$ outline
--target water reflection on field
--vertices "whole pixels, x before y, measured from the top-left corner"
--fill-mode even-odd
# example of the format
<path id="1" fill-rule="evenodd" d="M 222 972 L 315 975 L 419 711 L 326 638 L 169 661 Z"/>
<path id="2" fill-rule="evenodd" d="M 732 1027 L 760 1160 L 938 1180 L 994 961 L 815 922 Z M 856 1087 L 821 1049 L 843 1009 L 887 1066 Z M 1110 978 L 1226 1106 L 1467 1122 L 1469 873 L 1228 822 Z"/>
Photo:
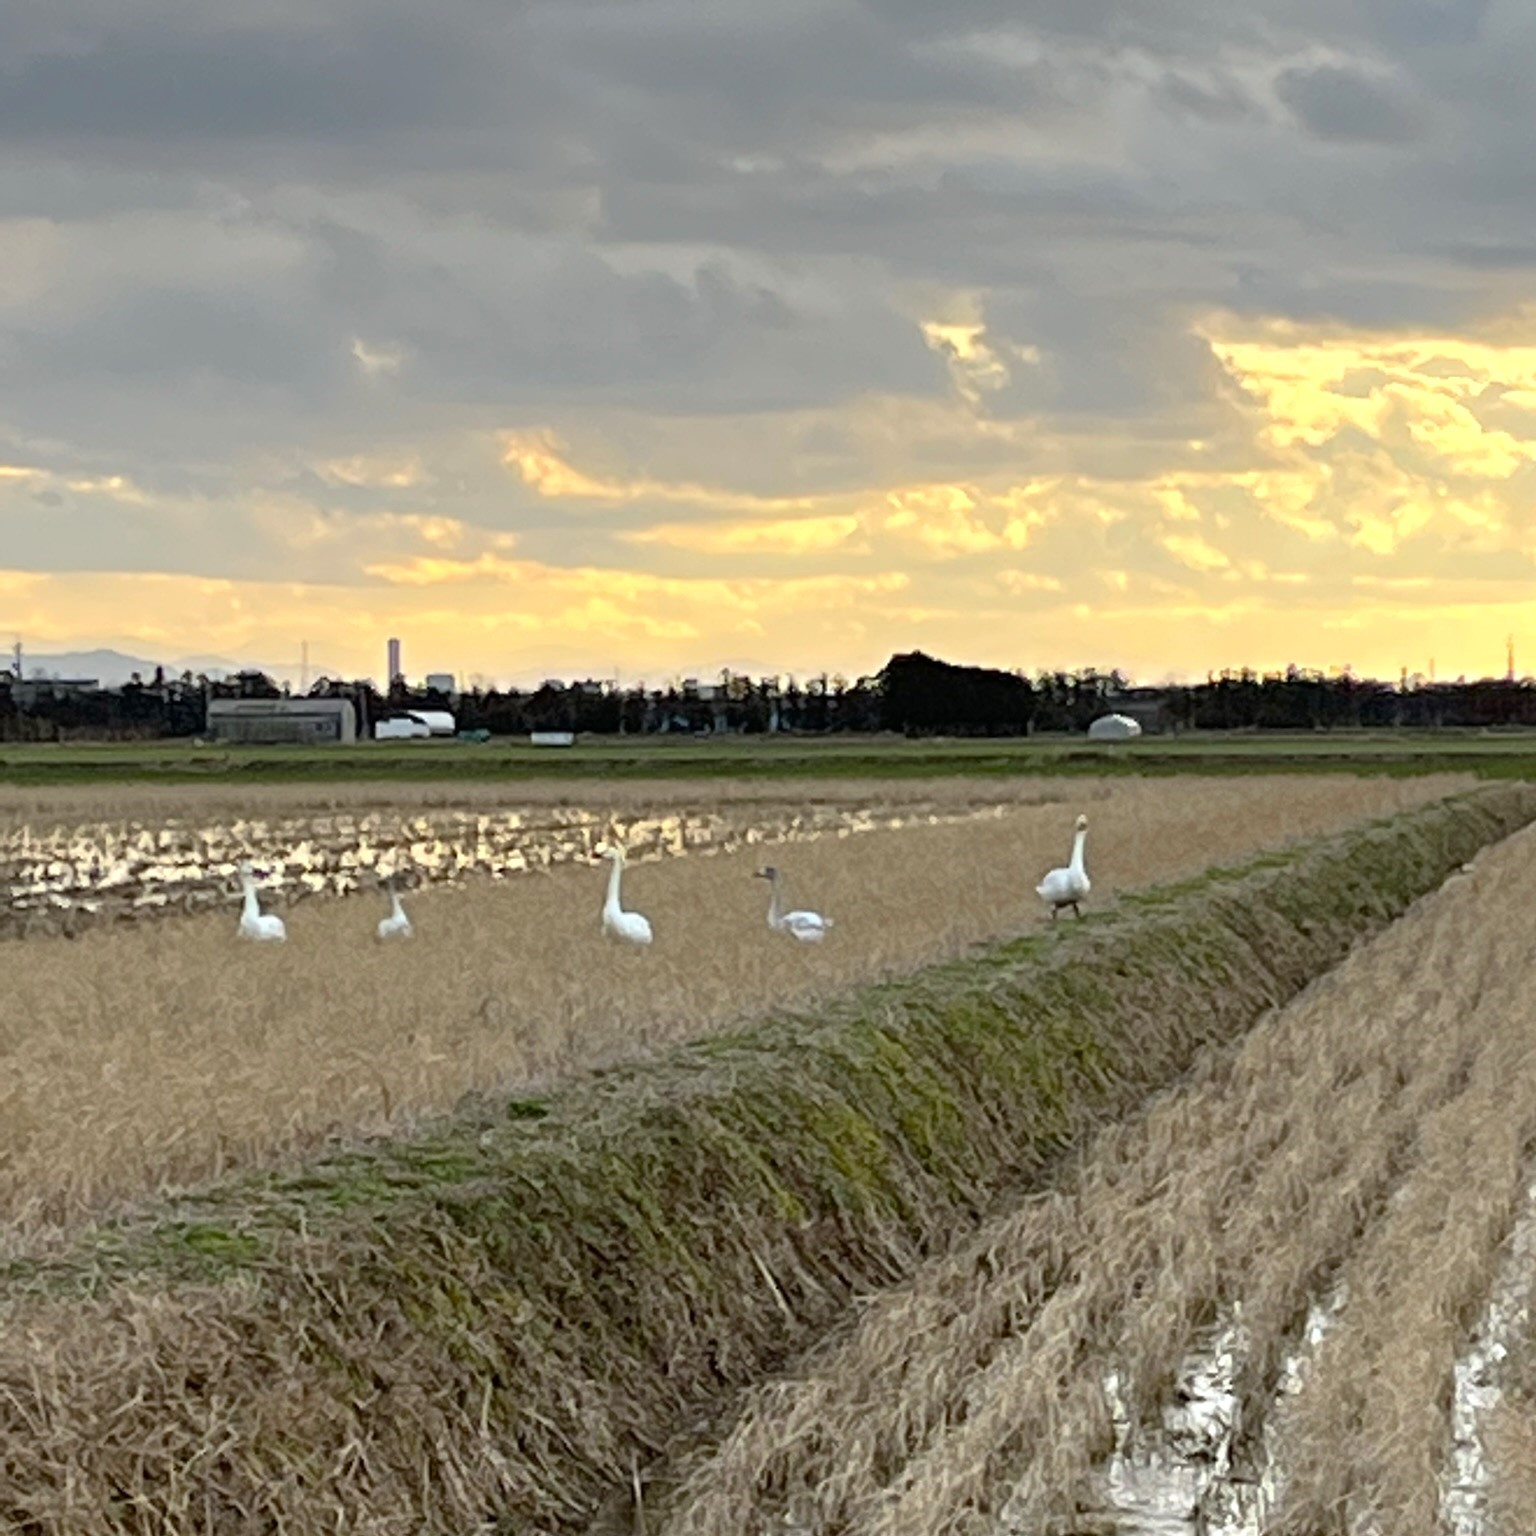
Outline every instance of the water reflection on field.
<path id="1" fill-rule="evenodd" d="M 242 860 L 254 863 L 267 905 L 320 894 L 344 895 L 391 875 L 410 887 L 478 877 L 501 878 L 569 862 L 586 861 L 610 833 L 608 816 L 594 809 L 550 804 L 520 811 L 429 810 L 417 813 L 377 810 L 199 821 L 162 818 L 153 823 L 103 822 L 75 826 L 0 830 L 0 937 L 79 928 L 94 922 L 132 920 L 229 904 Z M 942 811 L 931 805 L 754 804 L 717 811 L 684 809 L 622 819 L 622 838 L 633 859 L 725 851 L 760 843 L 802 840 L 1002 814 L 1003 804 Z"/>

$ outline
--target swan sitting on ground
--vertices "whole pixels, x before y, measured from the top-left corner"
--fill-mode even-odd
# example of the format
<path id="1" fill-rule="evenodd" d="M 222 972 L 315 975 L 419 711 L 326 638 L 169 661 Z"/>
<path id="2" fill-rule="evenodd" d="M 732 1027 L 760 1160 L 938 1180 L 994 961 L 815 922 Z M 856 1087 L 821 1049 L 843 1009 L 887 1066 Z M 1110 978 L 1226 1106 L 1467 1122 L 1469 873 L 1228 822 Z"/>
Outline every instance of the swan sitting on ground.
<path id="1" fill-rule="evenodd" d="M 243 904 L 238 933 L 241 938 L 262 941 L 285 941 L 286 929 L 283 920 L 274 914 L 263 914 L 259 909 L 256 887 L 251 866 L 247 864 L 241 864 L 239 871 L 243 895 Z"/>
<path id="2" fill-rule="evenodd" d="M 403 908 L 398 891 L 393 884 L 388 884 L 391 903 L 390 915 L 380 920 L 377 926 L 377 936 L 380 941 L 408 938 L 412 936 L 413 931 L 411 923 Z"/>
<path id="3" fill-rule="evenodd" d="M 602 910 L 602 928 L 605 933 L 621 941 L 635 945 L 651 945 L 653 938 L 651 925 L 643 915 L 624 911 L 620 904 L 620 891 L 621 875 L 625 860 L 622 848 L 616 845 L 604 845 L 598 849 L 598 856 L 612 861 L 606 901 Z"/>
<path id="4" fill-rule="evenodd" d="M 1091 885 L 1084 866 L 1084 848 L 1088 823 L 1085 815 L 1079 815 L 1076 821 L 1073 849 L 1070 861 L 1066 867 L 1053 869 L 1045 875 L 1037 888 L 1037 894 L 1050 906 L 1053 922 L 1062 908 L 1070 907 L 1078 918 L 1082 917 L 1078 904 L 1089 895 Z"/>
<path id="5" fill-rule="evenodd" d="M 824 940 L 827 930 L 833 925 L 832 921 L 813 911 L 801 910 L 782 912 L 780 902 L 780 874 L 776 867 L 768 866 L 756 872 L 755 878 L 764 878 L 770 882 L 771 896 L 767 922 L 770 929 L 788 933 L 801 942 L 816 943 Z"/>

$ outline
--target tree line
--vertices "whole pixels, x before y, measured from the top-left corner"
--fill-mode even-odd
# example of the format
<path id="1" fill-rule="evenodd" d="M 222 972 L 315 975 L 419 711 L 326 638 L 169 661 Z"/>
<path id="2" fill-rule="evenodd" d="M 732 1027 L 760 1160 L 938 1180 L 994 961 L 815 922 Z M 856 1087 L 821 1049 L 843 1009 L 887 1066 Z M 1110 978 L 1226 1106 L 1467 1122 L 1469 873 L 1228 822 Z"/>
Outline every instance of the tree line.
<path id="1" fill-rule="evenodd" d="M 1120 708 L 1139 716 L 1148 729 L 1185 730 L 1397 728 L 1536 726 L 1536 682 L 1499 679 L 1389 682 L 1289 668 L 1282 672 L 1224 671 L 1200 683 L 1134 690 L 1120 671 L 1026 672 L 955 665 L 916 651 L 894 655 L 878 673 L 854 679 L 823 674 L 802 681 L 724 673 L 712 684 L 677 681 L 660 688 L 620 687 L 597 681 L 547 682 L 532 690 L 473 689 L 451 696 L 396 681 L 381 691 L 369 680 L 319 679 L 307 696 L 351 698 L 358 708 L 361 727 L 416 708 L 451 709 L 460 729 L 512 736 L 550 729 L 605 734 L 800 733 L 897 732 L 909 735 L 1013 736 L 1041 732 L 1081 732 L 1097 717 Z M 259 671 L 222 679 L 158 672 L 115 689 L 55 691 L 0 670 L 0 740 L 195 738 L 204 731 L 209 698 L 286 698 L 287 690 Z"/>

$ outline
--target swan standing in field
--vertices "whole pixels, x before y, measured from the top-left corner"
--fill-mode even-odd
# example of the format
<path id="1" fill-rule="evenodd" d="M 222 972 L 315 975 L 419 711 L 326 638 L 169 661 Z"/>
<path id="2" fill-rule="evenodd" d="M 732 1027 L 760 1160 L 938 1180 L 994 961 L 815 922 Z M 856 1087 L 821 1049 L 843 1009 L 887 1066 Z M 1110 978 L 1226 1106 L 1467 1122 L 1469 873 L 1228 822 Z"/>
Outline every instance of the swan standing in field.
<path id="1" fill-rule="evenodd" d="M 274 914 L 263 914 L 259 908 L 253 873 L 249 864 L 241 864 L 239 871 L 243 895 L 243 905 L 238 931 L 239 937 L 250 940 L 283 942 L 286 938 L 286 929 L 283 920 Z"/>
<path id="2" fill-rule="evenodd" d="M 1078 815 L 1076 822 L 1072 855 L 1069 864 L 1049 871 L 1037 887 L 1037 893 L 1050 907 L 1053 922 L 1062 908 L 1070 907 L 1077 917 L 1081 917 L 1079 903 L 1087 897 L 1091 888 L 1084 864 L 1084 849 L 1088 822 L 1086 815 Z"/>
<path id="3" fill-rule="evenodd" d="M 813 911 L 805 910 L 782 911 L 780 899 L 780 874 L 776 867 L 768 866 L 756 872 L 754 877 L 769 880 L 771 893 L 767 924 L 774 931 L 787 932 L 801 942 L 818 943 L 825 939 L 826 931 L 833 925 L 832 921 Z"/>
<path id="4" fill-rule="evenodd" d="M 606 845 L 598 849 L 598 856 L 612 861 L 606 901 L 602 910 L 602 928 L 605 933 L 624 942 L 635 945 L 651 945 L 653 938 L 651 925 L 643 915 L 624 911 L 620 904 L 620 891 L 621 875 L 625 860 L 622 848 L 616 845 Z"/>
<path id="5" fill-rule="evenodd" d="M 382 941 L 408 938 L 412 936 L 413 930 L 409 919 L 403 908 L 398 890 L 392 883 L 388 887 L 391 903 L 390 915 L 380 920 L 377 926 L 377 938 Z"/>

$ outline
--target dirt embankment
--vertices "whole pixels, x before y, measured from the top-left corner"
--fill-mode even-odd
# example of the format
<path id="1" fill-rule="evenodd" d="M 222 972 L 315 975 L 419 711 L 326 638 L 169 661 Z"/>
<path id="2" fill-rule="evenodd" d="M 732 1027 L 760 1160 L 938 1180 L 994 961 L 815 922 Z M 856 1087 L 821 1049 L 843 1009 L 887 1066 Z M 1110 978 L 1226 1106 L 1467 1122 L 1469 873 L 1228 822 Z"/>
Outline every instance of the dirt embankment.
<path id="1" fill-rule="evenodd" d="M 900 1281 L 1073 1145 L 1251 1026 L 1486 844 L 1536 816 L 1536 790 L 1493 789 L 1138 904 L 1104 922 L 1009 946 L 727 1038 L 705 1041 L 541 1099 L 490 1105 L 436 1130 L 151 1208 L 46 1260 L 0 1271 L 0 1525 L 46 1536 L 223 1529 L 460 1533 L 494 1519 L 526 1533 L 576 1533 L 681 1431 L 802 1350 L 859 1296 Z M 1292 1122 L 1252 1093 L 1254 1117 L 1220 1153 L 1199 1103 L 1143 1146 L 1134 1127 L 1111 1133 L 1104 1177 L 1033 1203 L 1045 1240 L 982 1250 L 939 1297 L 930 1335 L 959 1347 L 949 1365 L 929 1361 L 908 1315 L 886 1334 L 908 1357 L 876 1351 L 876 1384 L 845 1400 L 838 1368 L 804 1442 L 777 1436 L 796 1389 L 768 1395 L 741 1422 L 743 1472 L 726 1443 L 720 1492 L 735 1513 L 699 1530 L 763 1530 L 820 1455 L 834 1470 L 813 1478 L 870 1530 L 942 1531 L 1031 1462 L 1019 1447 L 1053 1446 L 1039 1495 L 1049 1509 L 1097 1454 L 1094 1363 L 1140 1349 L 1139 1393 L 1155 1394 L 1169 1341 L 1205 1314 L 1253 1255 L 1301 1242 L 1295 1265 L 1264 1274 L 1276 1317 L 1317 1278 L 1304 1254 L 1333 1254 L 1352 1223 L 1364 1225 L 1426 1115 L 1515 1065 L 1475 1062 L 1428 1039 L 1404 1056 L 1388 1024 L 1362 1058 L 1326 1054 L 1338 1026 L 1285 1045 L 1261 1085 L 1310 1074 L 1334 1096 L 1334 1123 L 1297 1142 L 1325 1193 L 1321 1206 L 1276 1152 Z M 1367 1124 L 1386 1170 L 1359 1183 L 1344 1126 Z M 678 1516 L 696 1522 L 715 1496 L 708 1464 Z M 1472 924 L 1445 938 L 1442 964 L 1481 942 Z M 1180 1235 L 1215 1228 L 1228 1207 L 1242 1219 L 1220 1242 Z M 1232 1069 L 1211 1067 L 1195 1091 L 1224 1092 Z"/>

